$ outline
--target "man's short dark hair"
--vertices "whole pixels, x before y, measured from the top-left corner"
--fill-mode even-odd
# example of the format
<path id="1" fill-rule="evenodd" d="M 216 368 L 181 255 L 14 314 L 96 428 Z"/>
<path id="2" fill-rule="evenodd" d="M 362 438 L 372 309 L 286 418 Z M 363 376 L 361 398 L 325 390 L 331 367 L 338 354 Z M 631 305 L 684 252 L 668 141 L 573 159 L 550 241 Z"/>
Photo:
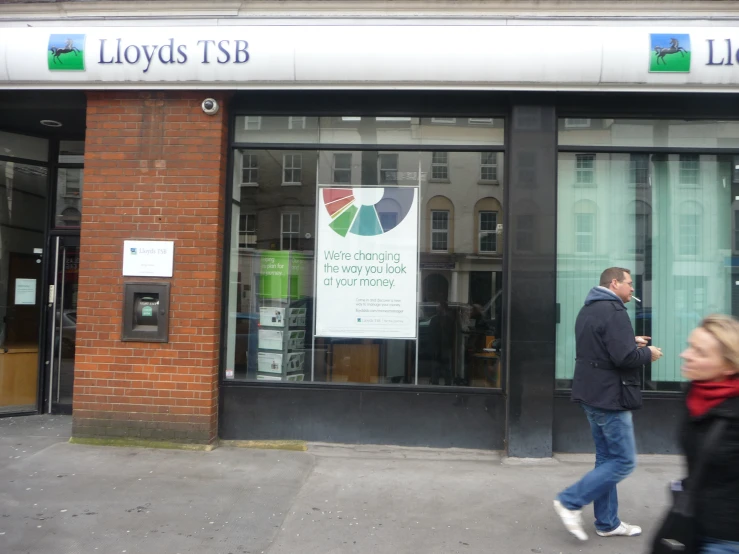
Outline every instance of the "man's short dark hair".
<path id="1" fill-rule="evenodd" d="M 631 274 L 631 270 L 625 268 L 617 267 L 610 267 L 603 271 L 600 277 L 600 286 L 608 287 L 612 280 L 615 279 L 619 282 L 625 281 L 625 274 Z"/>

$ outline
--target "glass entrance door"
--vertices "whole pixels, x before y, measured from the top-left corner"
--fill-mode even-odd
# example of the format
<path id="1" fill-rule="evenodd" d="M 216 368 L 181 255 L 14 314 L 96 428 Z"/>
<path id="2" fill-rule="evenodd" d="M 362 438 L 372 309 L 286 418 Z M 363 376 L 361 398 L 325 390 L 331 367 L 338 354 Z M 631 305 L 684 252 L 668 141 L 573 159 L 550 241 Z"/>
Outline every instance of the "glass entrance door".
<path id="1" fill-rule="evenodd" d="M 48 304 L 50 328 L 49 358 L 46 365 L 50 367 L 48 389 L 47 410 L 52 413 L 72 413 L 76 330 L 79 263 L 79 236 L 58 236 L 52 238 L 52 253 L 49 304 Z"/>
<path id="2" fill-rule="evenodd" d="M 0 132 L 0 414 L 34 412 L 38 407 L 39 345 L 43 296 L 41 287 L 45 221 L 39 214 L 46 214 L 48 179 L 48 169 L 41 164 L 48 149 L 46 141 L 28 138 L 19 141 L 18 136 Z M 16 154 L 26 159 L 39 159 L 39 165 L 15 161 Z"/>

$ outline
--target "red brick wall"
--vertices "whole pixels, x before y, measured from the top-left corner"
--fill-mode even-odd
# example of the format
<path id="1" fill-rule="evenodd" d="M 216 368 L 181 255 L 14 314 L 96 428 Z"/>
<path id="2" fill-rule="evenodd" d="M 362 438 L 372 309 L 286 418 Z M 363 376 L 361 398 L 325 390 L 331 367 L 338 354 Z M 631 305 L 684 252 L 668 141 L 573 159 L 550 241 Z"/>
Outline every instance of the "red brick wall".
<path id="1" fill-rule="evenodd" d="M 228 121 L 223 94 L 197 92 L 113 92 L 88 92 L 74 396 L 73 403 L 73 435 L 79 437 L 101 437 L 120 436 L 207 443 L 217 438 L 218 378 L 226 174 L 228 139 Z M 121 342 L 123 282 L 146 280 L 122 276 L 123 239 L 175 241 L 174 270 L 170 293 L 169 343 Z M 208 96 L 218 99 L 222 108 L 216 116 L 204 115 L 199 104 Z"/>

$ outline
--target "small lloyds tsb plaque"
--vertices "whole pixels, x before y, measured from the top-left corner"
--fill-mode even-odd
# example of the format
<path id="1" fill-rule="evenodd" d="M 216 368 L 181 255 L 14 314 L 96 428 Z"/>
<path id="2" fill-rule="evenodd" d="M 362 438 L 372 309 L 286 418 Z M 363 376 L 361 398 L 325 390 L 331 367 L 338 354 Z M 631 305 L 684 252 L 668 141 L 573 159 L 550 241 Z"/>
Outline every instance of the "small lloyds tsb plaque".
<path id="1" fill-rule="evenodd" d="M 173 263 L 174 241 L 145 241 L 125 240 L 123 256 L 123 276 L 172 277 L 173 273 Z"/>

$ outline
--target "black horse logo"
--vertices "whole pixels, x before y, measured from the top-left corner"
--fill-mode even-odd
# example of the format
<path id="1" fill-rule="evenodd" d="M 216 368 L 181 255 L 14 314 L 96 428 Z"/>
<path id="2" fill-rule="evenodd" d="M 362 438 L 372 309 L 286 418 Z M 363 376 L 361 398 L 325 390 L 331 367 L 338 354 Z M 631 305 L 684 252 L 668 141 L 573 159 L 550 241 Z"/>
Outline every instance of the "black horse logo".
<path id="1" fill-rule="evenodd" d="M 656 45 L 654 49 L 657 56 L 657 65 L 659 65 L 661 59 L 664 65 L 667 65 L 667 61 L 665 60 L 665 56 L 670 54 L 674 54 L 680 52 L 683 58 L 687 50 L 679 46 L 679 41 L 675 38 L 670 38 L 670 46 L 667 48 L 657 46 Z"/>
<path id="2" fill-rule="evenodd" d="M 77 56 L 80 50 L 74 46 L 74 42 L 73 39 L 67 39 L 67 40 L 63 48 L 51 47 L 50 50 L 52 53 L 52 59 L 54 64 L 58 63 L 62 65 L 61 55 L 66 54 L 72 52 Z"/>

